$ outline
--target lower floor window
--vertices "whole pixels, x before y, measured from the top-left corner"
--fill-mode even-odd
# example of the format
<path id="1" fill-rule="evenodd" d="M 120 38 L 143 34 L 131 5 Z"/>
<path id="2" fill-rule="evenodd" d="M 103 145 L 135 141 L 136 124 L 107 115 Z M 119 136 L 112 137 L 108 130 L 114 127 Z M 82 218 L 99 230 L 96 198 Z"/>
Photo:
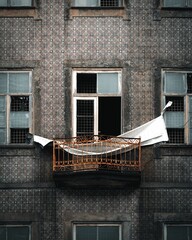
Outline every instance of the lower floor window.
<path id="1" fill-rule="evenodd" d="M 121 225 L 119 224 L 76 224 L 74 225 L 73 240 L 121 240 Z"/>
<path id="2" fill-rule="evenodd" d="M 164 239 L 167 240 L 192 240 L 192 225 L 184 224 L 176 224 L 178 225 L 172 224 L 168 224 L 166 225 L 165 226 L 165 235 Z"/>
<path id="3" fill-rule="evenodd" d="M 0 239 L 3 240 L 31 240 L 31 231 L 30 226 L 24 225 L 20 226 L 14 225 L 1 225 L 0 228 Z"/>

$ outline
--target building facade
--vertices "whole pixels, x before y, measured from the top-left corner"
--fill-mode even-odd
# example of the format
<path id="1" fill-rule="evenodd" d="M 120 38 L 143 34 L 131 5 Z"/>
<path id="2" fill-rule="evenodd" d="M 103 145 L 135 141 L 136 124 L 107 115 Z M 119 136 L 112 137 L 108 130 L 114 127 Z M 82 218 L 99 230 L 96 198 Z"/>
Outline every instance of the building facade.
<path id="1" fill-rule="evenodd" d="M 191 118 L 192 88 L 192 0 L 74 0 L 0 0 L 0 211 L 0 239 L 7 240 L 83 240 L 155 240 L 192 240 L 192 151 L 191 147 L 192 135 Z M 167 101 L 172 101 L 173 105 L 165 112 L 164 116 L 170 141 L 143 147 L 139 151 L 141 162 L 139 171 L 129 171 L 113 176 L 114 171 L 105 170 L 105 175 L 98 175 L 98 169 L 91 172 L 88 178 L 84 170 L 79 169 L 71 176 L 65 169 L 56 176 L 54 170 L 54 150 L 52 142 L 43 147 L 33 140 L 33 134 L 49 139 L 75 138 L 84 135 L 109 135 L 116 136 L 135 128 L 159 116 Z"/>

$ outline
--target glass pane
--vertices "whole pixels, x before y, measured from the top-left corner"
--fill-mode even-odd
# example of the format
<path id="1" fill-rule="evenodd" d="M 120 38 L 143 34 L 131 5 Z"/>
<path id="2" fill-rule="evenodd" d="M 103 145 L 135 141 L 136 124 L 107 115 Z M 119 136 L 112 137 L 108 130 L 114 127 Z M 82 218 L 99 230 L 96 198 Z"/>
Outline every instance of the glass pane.
<path id="1" fill-rule="evenodd" d="M 188 228 L 189 240 L 192 240 L 192 226 L 188 226 Z"/>
<path id="2" fill-rule="evenodd" d="M 192 0 L 188 0 L 188 6 L 191 7 L 192 7 Z"/>
<path id="3" fill-rule="evenodd" d="M 94 101 L 92 100 L 77 100 L 77 134 L 78 136 L 82 134 L 83 135 L 89 133 L 94 134 Z"/>
<path id="4" fill-rule="evenodd" d="M 186 5 L 186 0 L 164 0 L 164 7 L 185 7 Z"/>
<path id="5" fill-rule="evenodd" d="M 11 112 L 10 115 L 10 128 L 28 128 L 30 127 L 29 116 L 29 112 Z"/>
<path id="6" fill-rule="evenodd" d="M 187 227 L 185 226 L 168 226 L 167 229 L 167 239 L 165 240 L 188 240 L 187 235 Z"/>
<path id="7" fill-rule="evenodd" d="M 165 73 L 164 84 L 164 92 L 167 93 L 176 93 L 185 94 L 187 90 L 187 85 L 185 75 L 184 73 L 177 73 L 171 72 L 173 73 Z"/>
<path id="8" fill-rule="evenodd" d="M 0 73 L 0 93 L 7 93 L 7 74 L 5 73 Z"/>
<path id="9" fill-rule="evenodd" d="M 0 96 L 0 126 L 1 128 L 5 128 L 6 126 L 6 111 L 5 108 L 6 110 L 5 105 L 6 104 L 5 97 L 4 96 Z"/>
<path id="10" fill-rule="evenodd" d="M 98 235 L 99 235 L 98 239 L 101 240 L 119 240 L 119 227 L 117 226 L 100 226 L 99 228 Z"/>
<path id="11" fill-rule="evenodd" d="M 7 240 L 29 240 L 29 227 L 8 227 L 7 230 Z"/>
<path id="12" fill-rule="evenodd" d="M 96 74 L 82 73 L 78 73 L 77 76 L 77 93 L 96 93 L 96 76 L 97 76 Z"/>
<path id="13" fill-rule="evenodd" d="M 6 228 L 4 227 L 0 227 L 0 239 L 2 240 L 6 240 Z M 1 129 L 0 131 L 0 144 L 1 142 Z"/>
<path id="14" fill-rule="evenodd" d="M 7 0 L 1 0 L 0 2 L 0 6 L 7 6 Z"/>
<path id="15" fill-rule="evenodd" d="M 190 143 L 192 143 L 192 97 L 189 97 L 189 115 L 188 116 L 189 120 L 188 118 L 189 124 L 189 129 L 190 133 L 189 131 L 190 137 Z"/>
<path id="16" fill-rule="evenodd" d="M 98 0 L 74 0 L 74 6 L 85 7 L 93 7 L 98 6 Z"/>
<path id="17" fill-rule="evenodd" d="M 32 6 L 32 0 L 11 0 L 11 6 Z"/>
<path id="18" fill-rule="evenodd" d="M 5 144 L 6 143 L 6 129 L 3 128 L 2 129 L 0 128 L 0 144 Z M 1 237 L 0 238 L 1 239 Z M 1 235 L 0 235 L 1 236 Z"/>
<path id="19" fill-rule="evenodd" d="M 76 229 L 76 240 L 97 240 L 97 228 L 94 226 L 77 226 Z"/>
<path id="20" fill-rule="evenodd" d="M 29 73 L 10 73 L 9 76 L 9 92 L 12 93 L 27 93 L 31 92 L 31 87 L 29 81 Z"/>
<path id="21" fill-rule="evenodd" d="M 164 115 L 167 128 L 184 128 L 184 112 L 165 112 L 165 114 Z"/>
<path id="22" fill-rule="evenodd" d="M 98 73 L 98 93 L 119 93 L 118 80 L 118 73 Z"/>

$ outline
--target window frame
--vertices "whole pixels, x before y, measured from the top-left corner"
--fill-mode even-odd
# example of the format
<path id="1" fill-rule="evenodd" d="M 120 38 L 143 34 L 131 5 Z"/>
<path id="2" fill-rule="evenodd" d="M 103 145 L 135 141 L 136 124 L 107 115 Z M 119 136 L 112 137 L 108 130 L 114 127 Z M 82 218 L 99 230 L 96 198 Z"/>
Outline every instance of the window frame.
<path id="1" fill-rule="evenodd" d="M 82 223 L 81 221 L 80 223 L 76 222 L 78 223 L 73 223 L 73 231 L 72 229 L 73 237 L 72 236 L 73 240 L 76 240 L 76 227 L 79 226 L 93 226 L 98 228 L 104 226 L 110 226 L 108 227 L 114 226 L 119 227 L 119 239 L 117 240 L 122 240 L 122 225 L 121 223 L 117 223 L 101 222 L 86 222 Z M 98 238 L 97 236 L 97 240 L 99 240 Z"/>
<path id="2" fill-rule="evenodd" d="M 184 142 L 182 143 L 169 143 L 169 142 L 166 144 L 192 144 L 192 142 L 190 142 L 190 123 L 189 116 L 190 96 L 192 99 L 192 93 L 188 93 L 186 89 L 186 93 L 175 93 L 177 92 L 168 93 L 164 92 L 164 88 L 165 74 L 168 73 L 181 73 L 185 74 L 185 78 L 187 82 L 186 76 L 187 74 L 192 73 L 192 70 L 184 70 L 166 69 L 162 69 L 161 75 L 162 81 L 162 86 L 161 91 L 162 95 L 161 100 L 162 98 L 162 110 L 166 103 L 166 97 L 183 97 L 184 106 L 184 110 L 183 111 L 184 117 L 183 122 L 184 120 L 184 124 L 183 128 L 174 128 L 177 129 L 184 129 Z M 164 119 L 166 119 L 165 115 L 166 113 L 165 111 L 164 115 Z"/>
<path id="3" fill-rule="evenodd" d="M 98 127 L 99 119 L 98 109 L 99 103 L 99 97 L 121 97 L 122 99 L 122 69 L 100 69 L 96 70 L 94 69 L 90 70 L 84 69 L 73 69 L 72 76 L 72 125 L 72 136 L 75 137 L 77 136 L 77 117 L 76 113 L 77 109 L 77 100 L 93 100 L 94 102 L 94 135 L 98 135 L 99 133 L 99 125 Z M 93 93 L 77 93 L 77 74 L 80 73 L 96 73 L 94 74 L 103 73 L 118 73 L 118 93 L 97 93 L 99 92 Z M 122 115 L 122 101 L 121 103 L 121 117 Z M 121 118 L 121 128 L 122 126 L 122 116 Z"/>
<path id="4" fill-rule="evenodd" d="M 182 226 L 186 227 L 191 226 L 192 228 L 192 224 L 188 223 L 166 223 L 164 224 L 163 225 L 163 239 L 166 240 L 167 240 L 167 227 L 171 226 L 174 227 L 174 226 L 177 227 L 182 227 Z"/>
<path id="5" fill-rule="evenodd" d="M 0 222 L 0 227 L 5 227 L 7 232 L 7 228 L 16 227 L 28 227 L 29 229 L 29 233 L 28 240 L 32 240 L 32 236 L 31 238 L 32 234 L 32 230 L 31 225 L 27 224 L 21 224 L 23 225 L 19 224 L 1 224 Z M 6 235 L 6 240 L 7 240 L 7 236 Z"/>
<path id="6" fill-rule="evenodd" d="M 11 117 L 11 97 L 14 96 L 19 96 L 17 97 L 24 96 L 28 96 L 29 98 L 29 111 L 27 111 L 29 114 L 29 133 L 33 131 L 33 109 L 32 90 L 32 71 L 6 71 L 2 70 L 4 71 L 0 71 L 0 73 L 6 73 L 7 75 L 7 82 L 8 80 L 8 75 L 14 73 L 28 73 L 29 75 L 29 79 L 28 77 L 30 91 L 25 93 L 24 92 L 12 93 L 8 92 L 4 93 L 0 93 L 0 96 L 5 96 L 5 113 L 6 117 L 5 124 L 5 134 L 6 132 L 5 142 L 0 144 L 3 145 L 9 144 L 10 145 L 17 144 L 22 145 L 20 144 L 24 144 L 26 145 L 28 143 L 11 143 L 11 125 L 10 121 Z M 12 129 L 16 129 L 18 128 L 14 128 Z M 8 83 L 7 84 L 8 86 Z"/>

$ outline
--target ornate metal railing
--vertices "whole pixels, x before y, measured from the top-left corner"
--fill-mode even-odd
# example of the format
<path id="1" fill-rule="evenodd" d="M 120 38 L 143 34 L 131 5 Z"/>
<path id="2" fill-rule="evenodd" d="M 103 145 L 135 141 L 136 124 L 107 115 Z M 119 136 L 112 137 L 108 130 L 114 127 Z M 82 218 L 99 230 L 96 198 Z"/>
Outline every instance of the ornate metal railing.
<path id="1" fill-rule="evenodd" d="M 90 171 L 102 170 L 125 171 L 140 171 L 141 163 L 140 164 L 141 154 L 141 143 L 139 138 L 108 137 L 104 136 L 94 136 L 90 137 L 82 137 L 66 139 L 60 139 L 54 140 L 53 145 L 53 171 Z"/>

